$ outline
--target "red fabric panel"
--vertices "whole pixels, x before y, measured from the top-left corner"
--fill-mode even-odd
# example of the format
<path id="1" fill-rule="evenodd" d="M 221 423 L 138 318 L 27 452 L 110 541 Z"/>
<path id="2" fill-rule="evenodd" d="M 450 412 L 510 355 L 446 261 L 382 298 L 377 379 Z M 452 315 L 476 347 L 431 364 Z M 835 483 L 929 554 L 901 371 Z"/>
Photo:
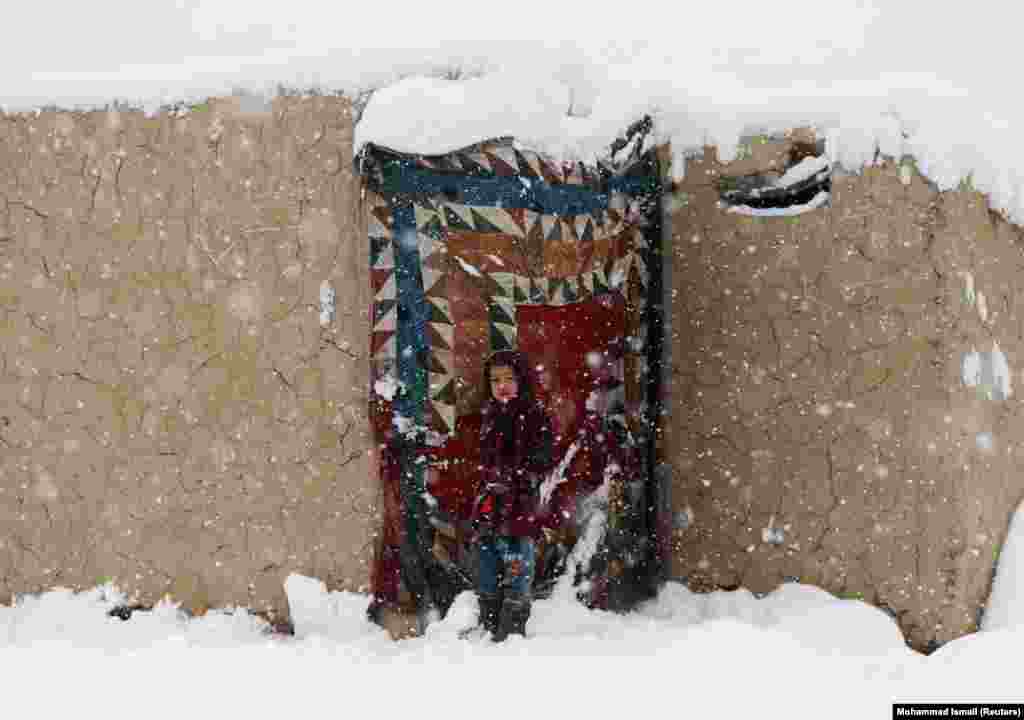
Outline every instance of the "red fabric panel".
<path id="1" fill-rule="evenodd" d="M 603 349 L 613 340 L 623 336 L 626 318 L 623 298 L 617 295 L 608 295 L 598 299 L 559 307 L 524 305 L 517 307 L 518 346 L 528 356 L 533 367 L 544 365 L 556 368 L 555 376 L 547 389 L 542 389 L 538 378 L 534 379 L 540 397 L 545 400 L 561 437 L 556 446 L 556 455 L 561 456 L 575 436 L 585 416 L 584 403 L 593 383 L 586 366 L 586 353 Z M 428 489 L 445 512 L 462 520 L 468 520 L 478 481 L 480 414 L 458 417 L 455 435 L 442 447 L 433 452 L 434 481 Z M 574 466 L 572 475 L 589 475 L 588 459 L 581 456 Z M 578 483 L 571 480 L 566 490 L 575 491 Z M 447 461 L 446 468 L 440 461 Z"/>
<path id="2" fill-rule="evenodd" d="M 452 517 L 465 521 L 469 520 L 479 481 L 479 469 L 481 417 L 479 413 L 458 418 L 454 436 L 442 447 L 431 453 L 432 459 L 428 490 L 438 501 L 440 508 Z"/>
<path id="3" fill-rule="evenodd" d="M 555 369 L 547 388 L 538 383 L 539 395 L 549 403 L 549 409 L 556 418 L 556 431 L 564 435 L 559 449 L 565 450 L 583 418 L 584 404 L 594 382 L 586 363 L 587 352 L 605 350 L 613 340 L 624 338 L 626 318 L 624 298 L 617 294 L 608 294 L 595 299 L 563 306 L 522 305 L 517 307 L 518 346 L 529 358 L 534 368 L 541 366 Z M 558 404 L 568 403 L 571 410 L 559 413 Z"/>

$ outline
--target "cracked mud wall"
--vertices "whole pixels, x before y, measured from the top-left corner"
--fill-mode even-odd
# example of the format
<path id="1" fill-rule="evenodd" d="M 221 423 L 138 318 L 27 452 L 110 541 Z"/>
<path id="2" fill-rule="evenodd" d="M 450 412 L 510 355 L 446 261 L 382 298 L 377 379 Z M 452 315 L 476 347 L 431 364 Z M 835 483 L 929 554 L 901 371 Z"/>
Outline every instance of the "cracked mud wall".
<path id="1" fill-rule="evenodd" d="M 57 586 L 86 588 L 111 579 L 144 604 L 168 594 L 193 611 L 236 604 L 279 616 L 288 611 L 282 581 L 292 571 L 321 577 L 333 588 L 365 588 L 377 519 L 366 407 L 369 282 L 358 190 L 352 171 L 353 117 L 345 99 L 281 97 L 264 107 L 240 98 L 215 99 L 186 113 L 165 112 L 153 117 L 129 111 L 0 115 L 0 600 Z M 335 291 L 335 309 L 321 320 L 321 288 Z"/>
<path id="2" fill-rule="evenodd" d="M 774 150 L 770 146 L 728 167 L 717 163 L 713 150 L 688 161 L 686 177 L 668 201 L 671 215 L 669 304 L 671 321 L 666 458 L 671 468 L 671 501 L 675 519 L 671 542 L 671 577 L 685 578 L 694 589 L 743 587 L 763 593 L 790 579 L 815 584 L 844 597 L 861 598 L 894 614 L 911 644 L 924 650 L 974 630 L 988 593 L 993 564 L 1014 508 L 1024 495 L 1024 417 L 1019 394 L 1024 366 L 1024 263 L 1020 231 L 989 210 L 984 197 L 968 188 L 940 194 L 907 163 L 888 162 L 834 178 L 831 206 L 790 218 L 743 217 L 718 208 L 718 178 L 768 168 Z M 1009 377 L 993 379 L 992 363 L 980 360 L 1004 353 Z"/>

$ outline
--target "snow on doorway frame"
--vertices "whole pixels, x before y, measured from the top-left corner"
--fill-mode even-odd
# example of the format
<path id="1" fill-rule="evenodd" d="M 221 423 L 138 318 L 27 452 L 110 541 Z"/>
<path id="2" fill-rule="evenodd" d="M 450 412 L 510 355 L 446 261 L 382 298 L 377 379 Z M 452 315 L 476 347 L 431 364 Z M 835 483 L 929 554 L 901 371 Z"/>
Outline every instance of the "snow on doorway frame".
<path id="1" fill-rule="evenodd" d="M 632 489 L 645 515 L 644 587 L 609 600 L 609 605 L 624 609 L 652 593 L 665 578 L 667 511 L 655 477 L 663 347 L 661 175 L 657 151 L 644 146 L 653 123 L 646 116 L 613 145 L 606 160 L 594 168 L 577 163 L 557 163 L 504 137 L 436 157 L 406 154 L 369 144 L 361 148 L 356 160 L 362 179 L 374 297 L 371 326 L 371 386 L 390 390 L 371 399 L 379 447 L 401 478 L 392 506 L 401 507 L 400 518 L 391 518 L 392 569 L 382 569 L 379 561 L 390 553 L 379 547 L 373 593 L 410 596 L 419 610 L 432 599 L 408 585 L 430 586 L 432 541 L 414 539 L 434 534 L 437 502 L 425 485 L 422 458 L 452 439 L 460 413 L 455 400 L 465 392 L 466 380 L 459 377 L 454 359 L 456 318 L 445 284 L 448 272 L 457 272 L 493 286 L 488 295 L 486 350 L 516 345 L 515 308 L 518 304 L 565 305 L 608 293 L 628 294 L 632 287 L 642 286 L 636 322 L 626 339 L 627 351 L 636 355 L 641 427 L 648 429 L 642 445 L 644 481 Z M 448 253 L 453 230 L 535 240 L 542 246 L 557 239 L 579 243 L 604 233 L 610 250 L 605 266 L 541 277 L 507 268 L 497 252 L 484 255 L 491 268 Z M 631 232 L 632 241 L 613 240 L 612 235 Z M 527 239 L 527 215 L 538 232 Z M 388 543 L 389 523 L 386 517 L 382 544 Z"/>

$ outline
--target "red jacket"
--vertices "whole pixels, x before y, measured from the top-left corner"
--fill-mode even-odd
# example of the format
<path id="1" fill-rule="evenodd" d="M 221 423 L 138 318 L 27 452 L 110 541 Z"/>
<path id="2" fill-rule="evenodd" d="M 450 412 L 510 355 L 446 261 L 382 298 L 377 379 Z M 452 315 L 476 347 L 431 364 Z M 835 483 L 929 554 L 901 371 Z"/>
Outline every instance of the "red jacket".
<path id="1" fill-rule="evenodd" d="M 552 422 L 542 406 L 538 401 L 514 401 L 504 405 L 492 399 L 485 405 L 481 433 L 481 479 L 477 502 L 474 508 L 474 521 L 481 531 L 489 530 L 498 535 L 521 537 L 536 537 L 539 531 L 538 514 L 538 488 L 545 476 L 554 467 Z"/>

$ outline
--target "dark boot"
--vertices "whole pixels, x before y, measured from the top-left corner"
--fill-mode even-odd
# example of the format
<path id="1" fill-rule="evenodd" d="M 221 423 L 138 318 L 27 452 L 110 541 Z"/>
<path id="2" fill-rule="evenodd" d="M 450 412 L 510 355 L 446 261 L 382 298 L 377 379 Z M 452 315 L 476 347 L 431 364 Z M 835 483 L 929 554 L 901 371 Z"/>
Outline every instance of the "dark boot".
<path id="1" fill-rule="evenodd" d="M 498 624 L 498 629 L 493 638 L 495 642 L 502 642 L 511 634 L 525 635 L 525 628 L 531 612 L 531 604 L 529 598 L 506 598 L 502 604 Z"/>
<path id="2" fill-rule="evenodd" d="M 500 596 L 486 593 L 478 593 L 479 617 L 479 625 L 487 632 L 493 635 L 498 632 L 499 620 Z"/>

